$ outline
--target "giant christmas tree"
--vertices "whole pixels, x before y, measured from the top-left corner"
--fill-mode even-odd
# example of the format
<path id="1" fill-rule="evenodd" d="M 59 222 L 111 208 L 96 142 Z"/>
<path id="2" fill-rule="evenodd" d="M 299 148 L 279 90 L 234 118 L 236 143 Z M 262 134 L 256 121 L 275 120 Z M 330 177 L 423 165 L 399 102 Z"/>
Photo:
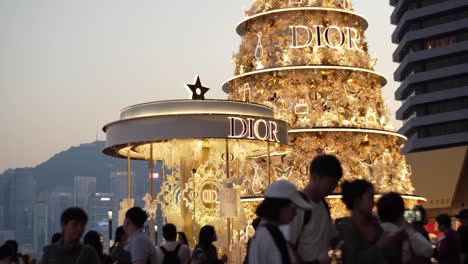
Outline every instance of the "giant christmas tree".
<path id="1" fill-rule="evenodd" d="M 413 189 L 410 178 L 410 171 L 399 149 L 405 138 L 395 132 L 388 118 L 387 110 L 381 95 L 381 89 L 386 83 L 386 79 L 374 70 L 375 60 L 369 56 L 367 43 L 364 36 L 367 25 L 365 18 L 354 12 L 349 0 L 254 0 L 250 9 L 245 11 L 246 19 L 238 25 L 237 30 L 242 39 L 239 51 L 233 58 L 235 65 L 235 76 L 226 82 L 223 88 L 229 95 L 230 100 L 248 101 L 267 105 L 273 108 L 277 118 L 287 121 L 290 125 L 289 135 L 293 151 L 281 159 L 273 161 L 277 178 L 287 178 L 301 188 L 308 182 L 308 163 L 317 155 L 326 153 L 336 155 L 342 162 L 345 172 L 344 178 L 348 180 L 360 178 L 368 180 L 374 184 L 377 193 L 395 191 L 405 194 L 413 194 Z M 339 199 L 330 199 L 334 216 L 339 217 L 346 213 Z M 411 199 L 406 199 L 408 205 L 415 202 Z"/>

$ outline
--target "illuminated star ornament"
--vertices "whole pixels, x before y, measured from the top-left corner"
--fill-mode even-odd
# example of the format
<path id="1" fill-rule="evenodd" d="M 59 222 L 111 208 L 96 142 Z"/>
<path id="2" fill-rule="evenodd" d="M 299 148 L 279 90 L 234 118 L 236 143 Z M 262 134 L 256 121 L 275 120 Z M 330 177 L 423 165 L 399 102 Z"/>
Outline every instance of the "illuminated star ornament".
<path id="1" fill-rule="evenodd" d="M 194 100 L 205 100 L 205 96 L 204 95 L 208 92 L 209 88 L 205 87 L 202 86 L 199 76 L 197 74 L 195 84 L 184 84 L 191 95 L 191 99 Z"/>

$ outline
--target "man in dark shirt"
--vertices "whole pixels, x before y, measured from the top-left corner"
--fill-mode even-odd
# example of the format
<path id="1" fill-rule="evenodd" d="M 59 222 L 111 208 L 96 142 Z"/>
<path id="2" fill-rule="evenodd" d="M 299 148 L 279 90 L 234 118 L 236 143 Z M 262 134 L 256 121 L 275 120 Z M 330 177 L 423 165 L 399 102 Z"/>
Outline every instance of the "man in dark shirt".
<path id="1" fill-rule="evenodd" d="M 438 226 L 439 231 L 444 233 L 444 236 L 440 243 L 436 252 L 435 256 L 439 263 L 440 264 L 461 264 L 461 244 L 459 236 L 457 232 L 451 228 L 451 219 L 449 215 L 445 214 L 440 214 L 436 219 Z"/>
<path id="2" fill-rule="evenodd" d="M 80 240 L 84 232 L 88 219 L 87 215 L 84 210 L 78 207 L 72 207 L 67 209 L 62 213 L 61 218 L 62 231 L 63 237 L 58 242 L 49 245 L 44 248 L 44 252 L 39 262 L 41 264 L 63 264 L 67 263 L 74 264 L 101 264 L 97 252 L 92 247 L 82 244 Z"/>
<path id="3" fill-rule="evenodd" d="M 462 247 L 462 252 L 464 256 L 464 264 L 468 264 L 468 209 L 462 209 L 456 217 L 460 220 L 461 224 L 457 231 L 461 239 Z"/>

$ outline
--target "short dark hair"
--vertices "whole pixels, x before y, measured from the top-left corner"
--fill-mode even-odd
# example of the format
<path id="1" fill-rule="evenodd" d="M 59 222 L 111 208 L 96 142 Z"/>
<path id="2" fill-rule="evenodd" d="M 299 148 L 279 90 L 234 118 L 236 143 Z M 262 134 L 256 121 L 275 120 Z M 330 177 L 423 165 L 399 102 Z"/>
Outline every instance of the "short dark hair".
<path id="1" fill-rule="evenodd" d="M 447 228 L 451 228 L 451 219 L 449 215 L 447 214 L 440 214 L 440 215 L 436 217 L 436 223 L 437 221 L 438 225 L 442 225 L 446 227 Z"/>
<path id="2" fill-rule="evenodd" d="M 400 194 L 394 192 L 390 192 L 383 195 L 377 202 L 378 212 L 379 217 L 382 222 L 393 222 L 397 220 L 403 215 L 405 208 L 403 199 Z"/>
<path id="3" fill-rule="evenodd" d="M 126 212 L 125 216 L 131 223 L 139 228 L 142 228 L 148 217 L 147 213 L 140 207 L 136 206 L 131 208 Z"/>
<path id="4" fill-rule="evenodd" d="M 115 231 L 115 241 L 121 243 L 125 233 L 123 226 L 119 226 Z"/>
<path id="5" fill-rule="evenodd" d="M 288 199 L 276 198 L 265 198 L 256 209 L 256 214 L 261 218 L 269 220 L 278 221 L 280 218 L 281 209 L 289 205 L 292 202 Z"/>
<path id="6" fill-rule="evenodd" d="M 78 207 L 71 207 L 64 210 L 61 215 L 61 224 L 64 225 L 73 220 L 87 224 L 88 218 L 87 214 L 86 213 L 82 208 Z"/>
<path id="7" fill-rule="evenodd" d="M 14 254 L 13 249 L 9 246 L 7 244 L 3 244 L 0 248 L 0 260 L 4 259 L 4 258 L 12 256 L 13 258 Z"/>
<path id="8" fill-rule="evenodd" d="M 199 238 L 199 244 L 205 245 L 209 245 L 213 242 L 213 238 L 216 232 L 215 231 L 214 227 L 210 225 L 205 225 L 200 229 Z"/>
<path id="9" fill-rule="evenodd" d="M 178 236 L 179 234 L 181 241 L 182 239 L 182 244 L 184 244 L 188 246 L 189 246 L 189 243 L 187 237 L 184 232 L 178 232 Z"/>
<path id="10" fill-rule="evenodd" d="M 365 180 L 359 179 L 351 182 L 347 181 L 343 182 L 341 186 L 342 192 L 342 200 L 345 204 L 346 206 L 349 210 L 353 210 L 354 206 L 354 203 L 356 199 L 362 197 L 362 195 L 374 186 L 369 182 Z"/>
<path id="11" fill-rule="evenodd" d="M 51 238 L 51 242 L 52 244 L 57 242 L 63 237 L 62 233 L 54 233 Z"/>
<path id="12" fill-rule="evenodd" d="M 343 173 L 340 161 L 334 156 L 332 155 L 319 155 L 312 160 L 310 164 L 310 175 L 316 175 L 320 177 L 320 178 L 325 177 L 332 177 L 338 180 L 340 180 L 343 174 Z"/>
<path id="13" fill-rule="evenodd" d="M 177 229 L 175 225 L 170 223 L 168 223 L 164 225 L 162 229 L 164 239 L 167 241 L 175 241 L 177 238 Z"/>
<path id="14" fill-rule="evenodd" d="M 5 241 L 4 245 L 8 246 L 14 253 L 15 254 L 17 254 L 18 250 L 18 244 L 16 240 L 9 240 Z"/>
<path id="15" fill-rule="evenodd" d="M 98 254 L 98 255 L 102 255 L 103 253 L 103 245 L 101 241 L 101 236 L 98 232 L 94 230 L 90 230 L 84 235 L 83 239 L 83 243 L 90 246 L 94 248 Z"/>

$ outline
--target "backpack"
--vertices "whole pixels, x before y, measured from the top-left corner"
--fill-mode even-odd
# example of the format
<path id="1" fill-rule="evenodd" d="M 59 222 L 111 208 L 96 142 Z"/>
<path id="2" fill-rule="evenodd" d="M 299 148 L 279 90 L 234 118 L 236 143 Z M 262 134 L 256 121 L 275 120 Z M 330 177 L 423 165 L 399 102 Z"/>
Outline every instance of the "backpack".
<path id="1" fill-rule="evenodd" d="M 310 222 L 312 214 L 312 210 L 304 210 L 304 215 L 302 225 L 300 232 L 301 233 L 302 233 L 306 225 Z M 328 213 L 328 214 L 331 218 L 331 214 L 329 206 L 324 197 L 323 199 L 322 197 L 321 201 L 323 204 Z M 303 199 L 309 203 L 310 203 L 310 201 L 306 195 L 301 191 L 299 193 Z M 295 244 L 296 249 L 297 248 L 301 236 L 299 235 Z"/>
<path id="2" fill-rule="evenodd" d="M 160 246 L 160 248 L 162 251 L 164 255 L 164 258 L 162 262 L 164 264 L 181 264 L 181 262 L 178 256 L 178 253 L 182 245 L 180 244 L 179 243 L 173 251 L 168 251 L 163 247 L 165 246 Z"/>

